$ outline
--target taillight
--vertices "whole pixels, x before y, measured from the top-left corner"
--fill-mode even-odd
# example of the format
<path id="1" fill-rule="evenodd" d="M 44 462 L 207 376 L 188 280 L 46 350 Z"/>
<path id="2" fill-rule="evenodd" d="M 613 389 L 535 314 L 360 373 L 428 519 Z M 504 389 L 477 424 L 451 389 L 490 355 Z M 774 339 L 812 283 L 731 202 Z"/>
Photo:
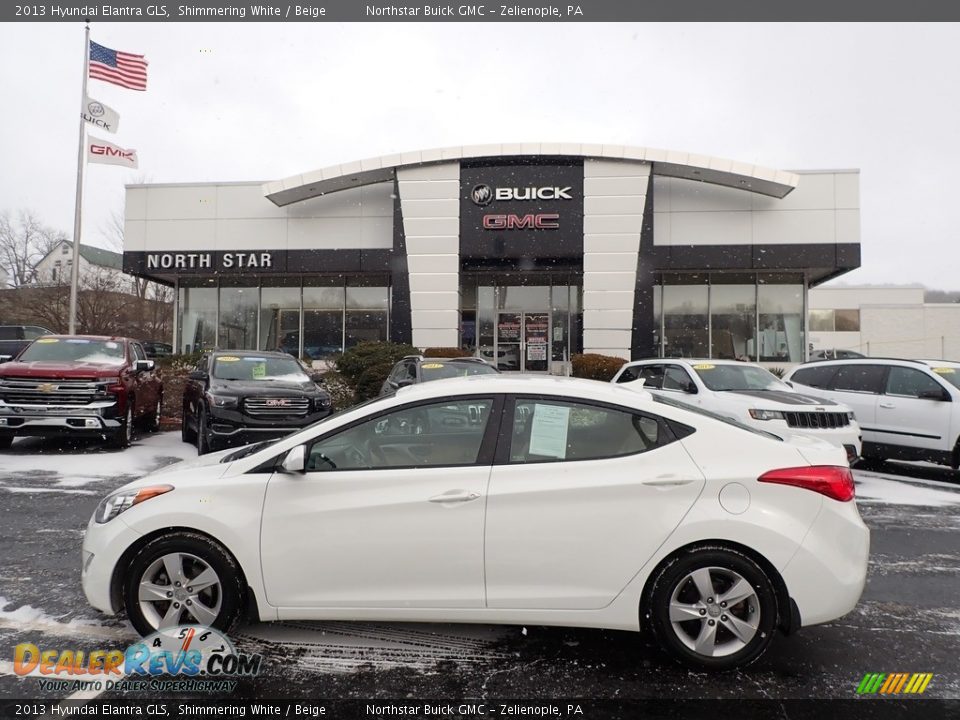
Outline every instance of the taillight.
<path id="1" fill-rule="evenodd" d="M 847 467 L 837 466 L 806 466 L 800 467 L 771 470 L 758 477 L 758 482 L 764 482 L 788 485 L 814 491 L 838 501 L 845 502 L 853 499 L 855 495 L 854 481 L 851 470 Z"/>

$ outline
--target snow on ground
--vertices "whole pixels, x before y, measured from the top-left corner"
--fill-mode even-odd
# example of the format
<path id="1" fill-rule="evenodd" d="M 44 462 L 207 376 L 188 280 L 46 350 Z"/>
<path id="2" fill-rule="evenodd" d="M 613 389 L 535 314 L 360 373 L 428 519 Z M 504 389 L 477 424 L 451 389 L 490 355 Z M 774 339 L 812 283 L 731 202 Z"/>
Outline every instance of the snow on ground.
<path id="1" fill-rule="evenodd" d="M 944 482 L 932 481 L 865 471 L 855 471 L 856 493 L 857 501 L 861 503 L 878 503 L 894 505 L 937 507 L 960 505 L 960 486 Z"/>

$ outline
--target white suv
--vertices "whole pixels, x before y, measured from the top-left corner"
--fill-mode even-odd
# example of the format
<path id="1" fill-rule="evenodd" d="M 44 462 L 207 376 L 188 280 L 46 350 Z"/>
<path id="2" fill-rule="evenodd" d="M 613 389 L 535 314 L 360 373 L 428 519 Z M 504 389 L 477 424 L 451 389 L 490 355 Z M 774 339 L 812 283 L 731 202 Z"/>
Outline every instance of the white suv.
<path id="1" fill-rule="evenodd" d="M 861 430 L 850 407 L 822 397 L 799 393 L 759 365 L 738 361 L 674 359 L 649 359 L 625 363 L 611 382 L 629 387 L 646 389 L 657 395 L 674 397 L 682 402 L 735 420 L 754 428 L 778 435 L 803 435 L 822 439 L 844 448 L 851 463 L 858 458 L 861 450 Z"/>
<path id="2" fill-rule="evenodd" d="M 960 362 L 943 361 L 865 358 L 859 359 L 824 361 L 798 366 L 785 378 L 798 388 L 808 389 L 830 399 L 850 405 L 863 429 L 863 457 L 930 461 L 950 466 L 956 470 L 960 464 Z"/>

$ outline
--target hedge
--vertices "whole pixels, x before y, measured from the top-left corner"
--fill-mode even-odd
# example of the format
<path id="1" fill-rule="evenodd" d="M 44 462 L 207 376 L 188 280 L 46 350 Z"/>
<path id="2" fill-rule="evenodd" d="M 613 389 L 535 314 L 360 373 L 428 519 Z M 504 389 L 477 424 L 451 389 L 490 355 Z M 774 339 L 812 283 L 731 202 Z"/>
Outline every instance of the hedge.
<path id="1" fill-rule="evenodd" d="M 623 358 L 589 353 L 587 354 L 576 354 L 571 357 L 572 371 L 574 377 L 591 379 L 606 382 L 610 381 L 626 361 Z"/>

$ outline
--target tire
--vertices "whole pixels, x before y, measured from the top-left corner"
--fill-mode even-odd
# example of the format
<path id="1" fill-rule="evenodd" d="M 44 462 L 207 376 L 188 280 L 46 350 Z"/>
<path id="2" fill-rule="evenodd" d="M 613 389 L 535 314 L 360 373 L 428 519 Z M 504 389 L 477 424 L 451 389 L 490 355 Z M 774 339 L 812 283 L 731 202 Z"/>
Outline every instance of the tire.
<path id="1" fill-rule="evenodd" d="M 14 438 L 14 436 L 10 435 L 0 435 L 0 450 L 10 448 Z"/>
<path id="2" fill-rule="evenodd" d="M 158 395 L 157 403 L 152 413 L 147 417 L 145 425 L 146 430 L 151 433 L 155 433 L 159 431 L 162 411 L 162 395 Z"/>
<path id="3" fill-rule="evenodd" d="M 743 667 L 757 660 L 768 648 L 779 621 L 779 609 L 775 590 L 771 580 L 759 565 L 743 553 L 723 547 L 703 547 L 694 549 L 674 559 L 661 569 L 652 585 L 648 610 L 652 630 L 660 645 L 675 660 L 691 669 L 721 671 Z M 732 592 L 732 600 L 728 606 L 723 598 Z"/>
<path id="4" fill-rule="evenodd" d="M 201 408 L 198 415 L 196 439 L 196 443 L 198 455 L 202 455 L 207 454 L 211 451 L 207 428 L 206 410 Z"/>
<path id="5" fill-rule="evenodd" d="M 239 619 L 245 600 L 245 587 L 240 570 L 232 556 L 220 545 L 206 536 L 191 532 L 177 532 L 153 539 L 137 552 L 130 563 L 123 590 L 126 612 L 135 629 L 144 637 L 160 628 L 181 624 L 210 626 L 227 633 Z M 202 576 L 203 587 L 194 587 L 191 583 Z"/>
<path id="6" fill-rule="evenodd" d="M 122 449 L 128 447 L 131 443 L 133 435 L 134 421 L 133 401 L 132 398 L 128 400 L 125 416 L 120 427 L 111 434 L 108 441 L 110 447 L 117 449 Z"/>
<path id="7" fill-rule="evenodd" d="M 189 428 L 188 421 L 189 412 L 188 407 L 184 402 L 182 413 L 181 430 L 181 437 L 183 442 L 193 445 L 196 443 L 196 431 Z"/>

